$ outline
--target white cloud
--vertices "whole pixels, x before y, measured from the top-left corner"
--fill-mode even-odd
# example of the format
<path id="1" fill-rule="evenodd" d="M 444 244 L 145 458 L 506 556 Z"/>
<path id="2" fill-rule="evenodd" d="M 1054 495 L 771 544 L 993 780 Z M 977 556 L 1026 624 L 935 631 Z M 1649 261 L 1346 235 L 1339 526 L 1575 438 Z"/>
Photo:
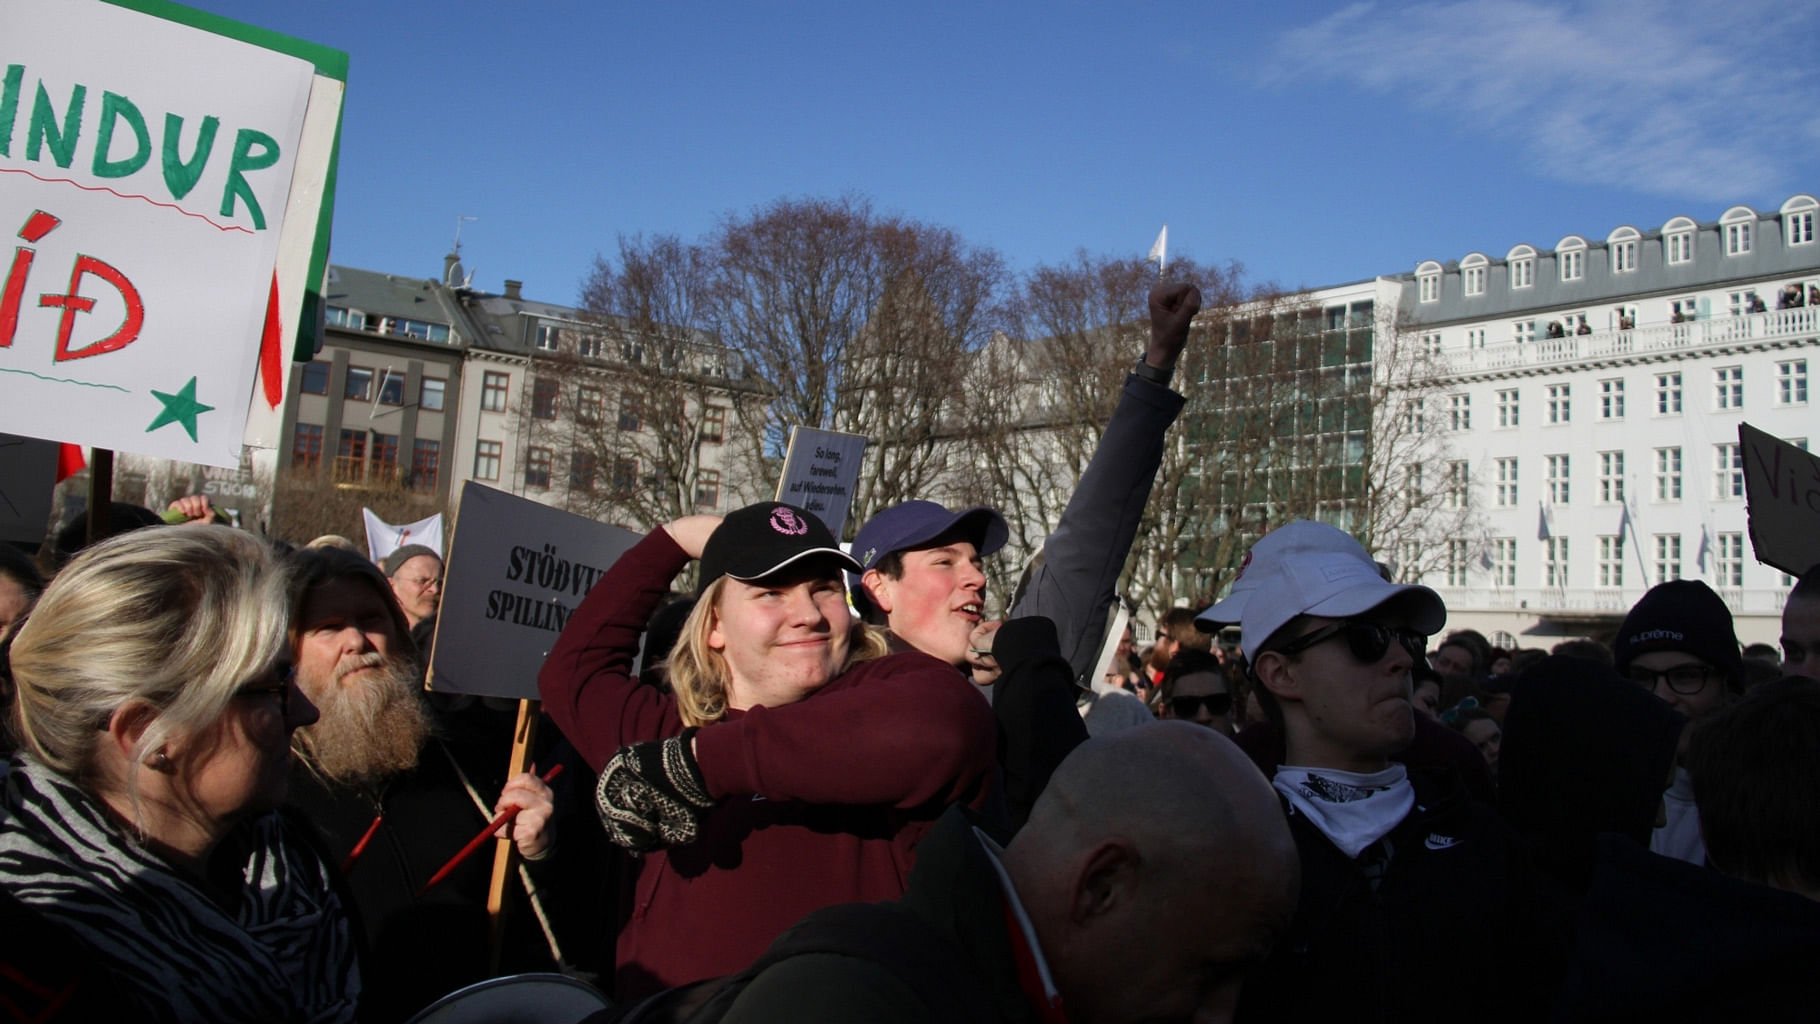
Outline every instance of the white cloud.
<path id="1" fill-rule="evenodd" d="M 1674 4 L 1611 0 L 1550 3 L 1539 0 L 1458 0 L 1415 4 L 1355 4 L 1281 36 L 1274 44 L 1267 83 L 1325 79 L 1357 87 L 1459 125 L 1464 131 L 1496 137 L 1530 154 L 1536 172 L 1571 182 L 1630 187 L 1690 199 L 1733 201 L 1740 195 L 1811 189 L 1814 154 L 1820 143 L 1820 85 L 1812 43 L 1820 29 L 1820 6 L 1767 0 L 1683 0 Z"/>

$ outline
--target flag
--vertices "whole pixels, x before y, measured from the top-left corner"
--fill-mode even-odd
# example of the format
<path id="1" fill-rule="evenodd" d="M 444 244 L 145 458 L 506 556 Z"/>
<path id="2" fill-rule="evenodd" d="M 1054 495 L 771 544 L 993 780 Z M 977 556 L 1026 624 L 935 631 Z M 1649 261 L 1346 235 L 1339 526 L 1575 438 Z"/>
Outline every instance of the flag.
<path id="1" fill-rule="evenodd" d="M 1624 536 L 1627 530 L 1633 530 L 1631 519 L 1628 497 L 1622 504 L 1621 516 L 1617 532 L 1620 539 Z"/>
<path id="2" fill-rule="evenodd" d="M 1538 509 L 1539 515 L 1537 535 L 1537 540 L 1549 540 L 1552 536 L 1552 528 L 1548 509 L 1542 502 L 1538 500 Z"/>
<path id="3" fill-rule="evenodd" d="M 440 553 L 443 549 L 442 513 L 438 513 L 419 521 L 399 526 L 386 523 L 380 519 L 369 509 L 362 508 L 364 518 L 370 559 L 377 564 L 398 548 L 410 544 L 424 545 Z"/>
<path id="4" fill-rule="evenodd" d="M 59 483 L 88 467 L 82 446 L 66 443 L 60 443 L 57 469 L 55 482 Z"/>
<path id="5" fill-rule="evenodd" d="M 1156 261 L 1160 273 L 1166 266 L 1167 227 L 1165 223 L 1147 255 L 1147 261 L 1152 260 Z"/>
<path id="6" fill-rule="evenodd" d="M 1697 568 L 1703 576 L 1708 570 L 1708 561 L 1711 550 L 1711 537 L 1706 525 L 1702 523 L 1700 541 L 1696 559 Z"/>

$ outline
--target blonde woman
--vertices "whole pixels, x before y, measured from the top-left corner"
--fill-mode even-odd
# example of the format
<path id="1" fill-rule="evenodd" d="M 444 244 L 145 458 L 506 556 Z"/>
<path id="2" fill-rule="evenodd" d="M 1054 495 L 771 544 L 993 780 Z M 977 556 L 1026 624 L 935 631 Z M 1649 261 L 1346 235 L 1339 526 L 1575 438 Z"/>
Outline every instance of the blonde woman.
<path id="1" fill-rule="evenodd" d="M 292 731 L 315 720 L 317 711 L 295 687 L 286 642 L 288 599 L 285 575 L 264 543 L 225 526 L 141 529 L 84 550 L 61 571 L 12 638 L 8 657 L 17 688 L 12 725 L 20 746 L 0 781 L 0 891 L 12 942 L 67 943 L 75 959 L 96 968 L 84 993 L 128 1002 L 134 1019 L 156 1021 L 353 1020 L 358 983 L 349 921 L 330 883 L 329 869 L 277 809 L 285 801 Z"/>
<path id="2" fill-rule="evenodd" d="M 773 502 L 743 508 L 725 517 L 691 516 L 665 524 L 624 555 L 591 590 L 545 661 L 539 680 L 545 709 L 593 767 L 602 771 L 601 814 L 616 842 L 651 855 L 636 860 L 634 901 L 618 940 L 616 997 L 623 999 L 735 971 L 749 965 L 783 930 L 812 910 L 836 903 L 894 898 L 902 893 L 916 842 L 948 804 L 980 802 L 995 758 L 995 731 L 990 709 L 955 669 L 921 652 L 887 653 L 882 639 L 850 616 L 842 571 L 857 568 L 817 518 L 796 506 Z M 641 633 L 677 573 L 696 557 L 702 560 L 698 600 L 668 661 L 672 693 L 638 683 L 632 672 Z"/>

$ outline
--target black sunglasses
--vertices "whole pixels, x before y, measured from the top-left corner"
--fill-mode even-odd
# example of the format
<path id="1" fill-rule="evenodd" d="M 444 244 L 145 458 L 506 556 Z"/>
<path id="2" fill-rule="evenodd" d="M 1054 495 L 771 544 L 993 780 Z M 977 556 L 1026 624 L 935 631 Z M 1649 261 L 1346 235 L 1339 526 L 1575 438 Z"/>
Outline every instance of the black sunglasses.
<path id="1" fill-rule="evenodd" d="M 1200 696 L 1175 696 L 1170 699 L 1170 705 L 1173 716 L 1179 719 L 1191 719 L 1197 715 L 1200 707 L 1205 705 L 1210 715 L 1217 717 L 1229 713 L 1232 707 L 1232 696 L 1228 693 L 1217 693 Z"/>
<path id="2" fill-rule="evenodd" d="M 1393 641 L 1398 642 L 1415 659 L 1423 659 L 1426 642 L 1425 634 L 1412 630 L 1389 627 L 1362 620 L 1343 620 L 1296 638 L 1276 651 L 1286 656 L 1293 656 L 1342 634 L 1353 657 L 1363 664 L 1374 664 L 1384 657 Z"/>
<path id="3" fill-rule="evenodd" d="M 1659 680 L 1666 680 L 1671 690 L 1682 695 L 1692 695 L 1701 692 L 1708 684 L 1716 670 L 1708 666 L 1689 663 L 1659 671 L 1633 665 L 1626 670 L 1627 677 L 1644 689 L 1654 691 Z"/>

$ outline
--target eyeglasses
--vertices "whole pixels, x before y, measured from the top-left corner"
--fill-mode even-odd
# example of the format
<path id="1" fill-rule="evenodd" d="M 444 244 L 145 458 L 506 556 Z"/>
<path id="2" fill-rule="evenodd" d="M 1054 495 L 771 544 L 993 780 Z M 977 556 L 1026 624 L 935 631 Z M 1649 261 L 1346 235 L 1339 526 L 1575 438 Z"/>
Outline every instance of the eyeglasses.
<path id="1" fill-rule="evenodd" d="M 1217 717 L 1229 713 L 1232 707 L 1232 696 L 1228 693 L 1217 693 L 1201 696 L 1176 696 L 1171 698 L 1170 705 L 1174 717 L 1181 719 L 1190 719 L 1196 716 L 1200 708 L 1204 705 L 1210 715 Z"/>
<path id="2" fill-rule="evenodd" d="M 276 697 L 282 718 L 289 716 L 295 672 L 295 665 L 286 661 L 278 663 L 258 680 L 244 685 L 233 693 L 233 698 L 239 700 L 255 700 Z"/>
<path id="3" fill-rule="evenodd" d="M 1709 666 L 1690 662 L 1659 671 L 1633 665 L 1626 670 L 1627 677 L 1646 690 L 1655 690 L 1659 680 L 1666 680 L 1670 689 L 1677 694 L 1692 695 L 1701 692 L 1708 684 L 1716 670 Z"/>
<path id="4" fill-rule="evenodd" d="M 1374 664 L 1384 657 L 1393 641 L 1400 643 L 1413 659 L 1422 658 L 1426 640 L 1425 634 L 1411 630 L 1389 627 L 1362 620 L 1344 620 L 1304 635 L 1275 650 L 1286 656 L 1293 656 L 1335 637 L 1343 635 L 1351 654 L 1362 664 Z"/>

